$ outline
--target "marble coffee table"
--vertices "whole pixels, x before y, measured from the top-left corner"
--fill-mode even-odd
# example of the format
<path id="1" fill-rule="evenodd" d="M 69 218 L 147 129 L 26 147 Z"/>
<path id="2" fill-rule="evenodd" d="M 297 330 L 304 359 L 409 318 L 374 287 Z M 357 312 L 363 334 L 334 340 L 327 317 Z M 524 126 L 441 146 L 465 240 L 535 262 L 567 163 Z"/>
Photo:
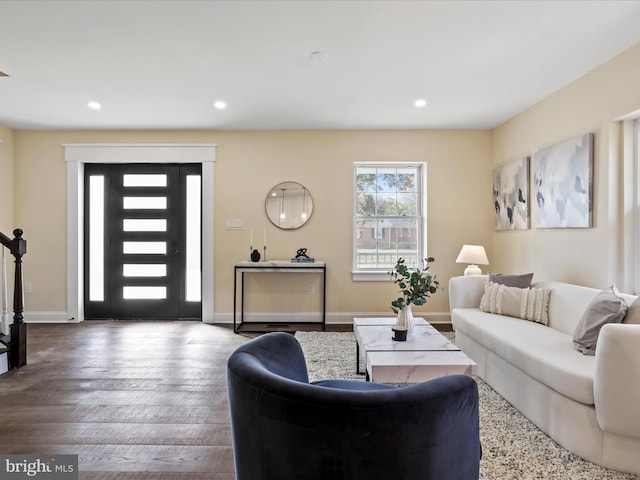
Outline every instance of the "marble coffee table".
<path id="1" fill-rule="evenodd" d="M 413 334 L 404 342 L 393 341 L 391 327 L 395 322 L 395 318 L 354 318 L 354 330 L 357 344 L 356 348 L 358 371 L 361 351 L 364 355 L 367 380 L 382 383 L 416 383 L 451 374 L 464 374 L 477 378 L 477 364 L 467 356 L 436 329 L 422 318 L 416 318 Z"/>

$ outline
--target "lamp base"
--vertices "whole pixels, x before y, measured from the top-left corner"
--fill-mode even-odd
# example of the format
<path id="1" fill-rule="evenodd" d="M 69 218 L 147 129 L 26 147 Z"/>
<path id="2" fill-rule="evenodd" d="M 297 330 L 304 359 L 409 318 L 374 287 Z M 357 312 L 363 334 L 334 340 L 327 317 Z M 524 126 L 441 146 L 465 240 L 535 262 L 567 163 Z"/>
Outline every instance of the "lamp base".
<path id="1" fill-rule="evenodd" d="M 472 265 L 468 265 L 464 272 L 465 277 L 466 276 L 471 275 L 483 275 L 482 271 L 477 265 L 471 264 Z"/>

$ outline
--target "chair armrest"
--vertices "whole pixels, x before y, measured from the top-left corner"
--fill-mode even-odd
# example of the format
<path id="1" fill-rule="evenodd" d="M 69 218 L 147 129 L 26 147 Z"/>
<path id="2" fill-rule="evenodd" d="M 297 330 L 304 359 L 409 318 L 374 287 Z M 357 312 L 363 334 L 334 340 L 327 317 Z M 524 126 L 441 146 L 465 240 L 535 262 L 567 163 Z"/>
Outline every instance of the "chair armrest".
<path id="1" fill-rule="evenodd" d="M 616 324 L 607 324 L 602 327 L 597 341 L 594 382 L 594 395 L 597 420 L 602 430 L 629 437 L 640 438 L 640 417 L 637 412 L 640 404 L 640 384 L 637 380 L 640 370 L 640 325 Z"/>
<path id="2" fill-rule="evenodd" d="M 478 308 L 482 297 L 487 279 L 487 275 L 470 275 L 468 276 L 460 276 L 450 278 L 449 285 L 449 303 L 451 312 L 457 308 Z"/>

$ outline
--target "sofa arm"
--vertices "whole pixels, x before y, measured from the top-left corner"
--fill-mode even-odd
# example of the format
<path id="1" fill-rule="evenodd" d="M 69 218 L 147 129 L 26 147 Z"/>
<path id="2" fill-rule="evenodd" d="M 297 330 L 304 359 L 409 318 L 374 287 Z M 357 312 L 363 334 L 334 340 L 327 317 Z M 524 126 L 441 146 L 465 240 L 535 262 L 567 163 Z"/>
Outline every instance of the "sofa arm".
<path id="1" fill-rule="evenodd" d="M 480 301 L 484 293 L 484 289 L 487 278 L 487 275 L 471 275 L 467 276 L 451 277 L 449 283 L 449 296 L 450 312 L 457 308 L 475 308 L 479 307 Z"/>
<path id="2" fill-rule="evenodd" d="M 624 436 L 636 438 L 640 438 L 640 416 L 637 411 L 640 404 L 640 384 L 637 380 L 640 369 L 640 325 L 616 324 L 607 324 L 602 327 L 597 341 L 595 365 L 594 386 L 594 396 L 597 420 L 602 430 Z"/>

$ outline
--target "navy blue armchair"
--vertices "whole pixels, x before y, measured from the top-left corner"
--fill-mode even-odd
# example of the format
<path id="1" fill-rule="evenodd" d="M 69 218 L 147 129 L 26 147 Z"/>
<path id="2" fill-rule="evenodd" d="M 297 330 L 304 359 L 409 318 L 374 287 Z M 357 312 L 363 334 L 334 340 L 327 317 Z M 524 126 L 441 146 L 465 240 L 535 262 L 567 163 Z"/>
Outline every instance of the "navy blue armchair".
<path id="1" fill-rule="evenodd" d="M 477 382 L 466 375 L 453 375 L 406 387 L 395 387 L 368 382 L 344 380 L 328 380 L 310 384 L 303 352 L 295 337 L 286 333 L 269 333 L 251 340 L 236 350 L 228 360 L 227 374 L 236 480 L 478 480 L 481 451 L 479 435 L 479 410 Z"/>

